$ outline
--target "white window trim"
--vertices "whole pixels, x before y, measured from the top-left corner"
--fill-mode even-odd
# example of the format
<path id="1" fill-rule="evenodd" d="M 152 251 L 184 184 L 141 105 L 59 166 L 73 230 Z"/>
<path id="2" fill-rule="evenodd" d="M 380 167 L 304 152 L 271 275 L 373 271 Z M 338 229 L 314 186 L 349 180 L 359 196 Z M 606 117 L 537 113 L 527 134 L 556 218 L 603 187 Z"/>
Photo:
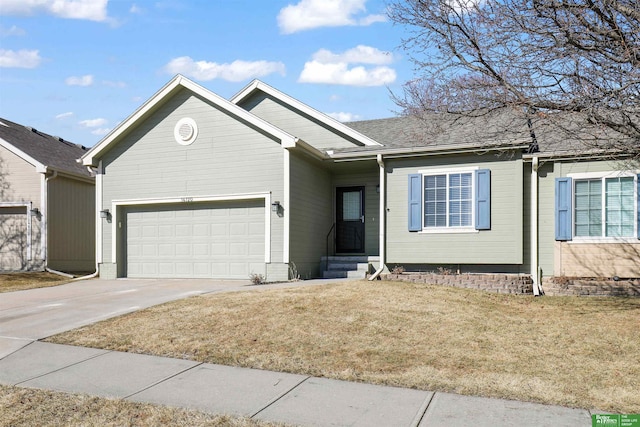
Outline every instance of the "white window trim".
<path id="1" fill-rule="evenodd" d="M 639 243 L 637 236 L 638 215 L 640 215 L 637 208 L 638 198 L 637 190 L 633 190 L 634 200 L 634 231 L 633 236 L 627 237 L 620 237 L 604 236 L 606 227 L 605 202 L 605 179 L 610 178 L 615 178 L 634 177 L 634 189 L 637 189 L 638 183 L 637 175 L 639 171 L 607 171 L 605 172 L 597 172 L 575 173 L 567 174 L 567 177 L 572 178 L 571 192 L 572 202 L 572 210 L 571 214 L 572 218 L 571 226 L 572 240 L 565 243 L 574 244 L 625 243 Z M 575 236 L 575 187 L 576 181 L 585 180 L 589 179 L 600 179 L 602 183 L 602 195 L 603 199 L 602 204 L 603 232 L 603 236 L 599 237 L 589 236 Z"/>
<path id="2" fill-rule="evenodd" d="M 448 234 L 471 233 L 477 233 L 480 231 L 475 228 L 475 191 L 476 185 L 474 177 L 474 172 L 478 170 L 478 166 L 471 167 L 452 168 L 422 169 L 417 172 L 422 175 L 421 182 L 421 221 L 422 229 L 417 233 L 422 234 Z M 424 177 L 434 175 L 447 175 L 447 190 L 448 188 L 448 176 L 451 174 L 461 174 L 463 173 L 472 173 L 471 188 L 471 201 L 472 205 L 471 214 L 471 226 L 463 226 L 457 227 L 453 226 L 439 227 L 424 227 Z M 447 191 L 447 222 L 449 219 L 449 195 Z"/>

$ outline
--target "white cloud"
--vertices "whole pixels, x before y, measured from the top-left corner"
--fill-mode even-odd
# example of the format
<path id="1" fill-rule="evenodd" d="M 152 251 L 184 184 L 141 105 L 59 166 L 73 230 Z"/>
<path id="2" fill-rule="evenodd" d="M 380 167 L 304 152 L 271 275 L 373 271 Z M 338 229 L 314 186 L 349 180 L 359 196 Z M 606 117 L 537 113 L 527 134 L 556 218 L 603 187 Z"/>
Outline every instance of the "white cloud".
<path id="1" fill-rule="evenodd" d="M 145 11 L 134 3 L 131 7 L 130 6 L 129 12 L 133 14 L 140 14 L 144 12 Z"/>
<path id="2" fill-rule="evenodd" d="M 38 50 L 21 50 L 17 51 L 0 49 L 0 68 L 35 68 L 39 66 L 42 60 Z"/>
<path id="3" fill-rule="evenodd" d="M 106 128 L 99 128 L 94 130 L 93 131 L 92 129 L 91 134 L 101 136 L 106 135 L 112 129 Z"/>
<path id="4" fill-rule="evenodd" d="M 72 112 L 64 112 L 66 113 L 62 113 L 55 116 L 55 119 L 61 120 L 64 119 L 74 116 L 74 113 Z"/>
<path id="5" fill-rule="evenodd" d="M 105 80 L 101 82 L 103 83 L 102 84 L 109 87 L 118 88 L 123 88 L 127 86 L 128 85 L 124 82 L 120 81 L 109 81 Z"/>
<path id="6" fill-rule="evenodd" d="M 58 17 L 72 19 L 79 19 L 97 21 L 108 21 L 107 6 L 108 0 L 2 0 L 2 14 L 7 15 L 33 15 L 39 13 L 46 13 Z"/>
<path id="7" fill-rule="evenodd" d="M 95 119 L 91 119 L 80 121 L 79 123 L 82 127 L 91 128 L 95 128 L 106 125 L 107 124 L 107 120 L 103 118 L 97 118 Z"/>
<path id="8" fill-rule="evenodd" d="M 65 83 L 70 86 L 80 86 L 84 87 L 91 86 L 93 83 L 93 76 L 91 75 L 85 75 L 83 76 L 72 76 L 65 79 Z"/>
<path id="9" fill-rule="evenodd" d="M 13 26 L 9 28 L 5 28 L 4 26 L 0 26 L 0 35 L 4 37 L 9 36 L 22 36 L 26 35 L 26 31 L 24 29 L 20 28 L 15 25 L 13 25 Z"/>
<path id="10" fill-rule="evenodd" d="M 170 74 L 181 74 L 195 79 L 204 81 L 216 79 L 221 79 L 233 82 L 237 82 L 251 78 L 255 78 L 275 73 L 285 76 L 285 65 L 280 62 L 258 61 L 253 62 L 237 60 L 231 63 L 219 64 L 214 62 L 200 61 L 195 61 L 191 58 L 187 56 L 183 56 L 171 60 L 163 69 Z"/>
<path id="11" fill-rule="evenodd" d="M 397 76 L 395 70 L 384 65 L 393 62 L 393 55 L 368 46 L 360 45 L 343 53 L 337 54 L 325 49 L 321 49 L 314 54 L 311 61 L 305 63 L 304 68 L 297 81 L 305 83 L 320 83 L 359 86 L 380 86 L 394 82 Z M 379 66 L 367 68 L 361 65 L 355 66 L 349 66 L 353 64 L 371 64 Z"/>
<path id="12" fill-rule="evenodd" d="M 366 12 L 365 4 L 366 0 L 301 0 L 296 5 L 289 5 L 280 10 L 277 18 L 279 27 L 282 33 L 289 34 L 305 30 L 321 27 L 349 26 L 358 25 L 369 25 L 376 22 L 386 21 L 385 15 L 368 15 L 358 19 L 354 15 Z"/>
<path id="13" fill-rule="evenodd" d="M 448 0 L 447 2 L 450 7 L 455 11 L 459 13 L 462 12 L 471 12 L 474 8 L 478 6 L 482 6 L 485 2 L 485 0 Z"/>
<path id="14" fill-rule="evenodd" d="M 344 112 L 334 112 L 332 113 L 327 113 L 327 115 L 341 122 L 348 122 L 358 120 L 362 117 L 356 114 Z"/>
<path id="15" fill-rule="evenodd" d="M 298 81 L 302 83 L 318 83 L 335 84 L 357 86 L 380 86 L 394 82 L 396 78 L 396 71 L 390 68 L 382 66 L 369 69 L 362 66 L 357 66 L 350 69 L 346 63 L 325 64 L 316 61 L 306 62 Z"/>
<path id="16" fill-rule="evenodd" d="M 369 46 L 359 45 L 356 47 L 348 50 L 341 54 L 337 54 L 325 49 L 321 49 L 312 56 L 313 60 L 323 63 L 337 63 L 339 62 L 354 63 L 373 64 L 380 65 L 392 63 L 394 59 L 392 54 Z"/>

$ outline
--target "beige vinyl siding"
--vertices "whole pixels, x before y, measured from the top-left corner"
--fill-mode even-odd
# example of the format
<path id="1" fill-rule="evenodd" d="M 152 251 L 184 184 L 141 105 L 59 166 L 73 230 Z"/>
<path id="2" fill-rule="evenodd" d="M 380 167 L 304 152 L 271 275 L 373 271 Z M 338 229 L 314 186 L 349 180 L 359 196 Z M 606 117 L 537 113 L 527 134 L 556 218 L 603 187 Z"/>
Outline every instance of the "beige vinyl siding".
<path id="1" fill-rule="evenodd" d="M 512 157 L 500 159 L 493 155 L 444 156 L 436 158 L 423 158 L 387 160 L 387 255 L 388 264 L 404 265 L 409 264 L 492 264 L 496 265 L 515 264 L 521 267 L 523 260 L 523 163 L 515 152 Z M 424 170 L 450 170 L 461 167 L 475 167 L 491 169 L 491 229 L 465 233 L 450 233 L 434 234 L 408 231 L 408 175 Z"/>
<path id="2" fill-rule="evenodd" d="M 333 223 L 333 215 L 332 202 L 333 194 L 330 174 L 317 160 L 292 153 L 290 159 L 290 260 L 295 266 L 301 278 L 307 278 L 320 277 L 320 261 L 326 250 L 326 236 Z"/>
<path id="3" fill-rule="evenodd" d="M 91 182 L 87 182 L 63 176 L 59 176 L 50 180 L 48 186 L 48 266 L 53 269 L 62 271 L 91 272 L 95 270 L 95 185 Z"/>
<path id="4" fill-rule="evenodd" d="M 2 202 L 32 202 L 34 207 L 41 208 L 40 204 L 41 194 L 41 174 L 37 172 L 35 166 L 28 163 L 20 157 L 1 147 L 0 148 L 0 180 L 3 184 L 0 188 L 0 197 Z"/>
<path id="5" fill-rule="evenodd" d="M 27 221 L 27 207 L 18 209 L 22 213 L 17 213 L 16 209 L 4 210 L 4 214 L 0 214 L 0 236 L 5 244 L 0 246 L 0 270 L 41 269 L 43 265 L 41 251 L 41 221 L 34 216 L 31 221 L 31 260 L 28 259 L 26 239 Z M 31 207 L 41 209 L 41 174 L 37 172 L 35 167 L 16 155 L 0 146 L 0 203 L 32 203 Z"/>
<path id="6" fill-rule="evenodd" d="M 103 181 L 103 206 L 111 209 L 113 200 L 225 196 L 252 193 L 271 193 L 272 200 L 284 201 L 283 179 L 284 175 L 284 154 L 279 142 L 225 112 L 186 89 L 182 89 L 142 121 L 140 125 L 132 130 L 103 157 L 104 176 Z M 198 137 L 193 144 L 187 146 L 179 145 L 174 138 L 174 126 L 182 117 L 189 117 L 195 120 L 199 129 Z M 274 215 L 271 222 L 271 262 L 282 262 L 284 219 Z M 116 262 L 112 257 L 112 225 L 103 219 L 103 258 L 105 263 Z"/>
<path id="7" fill-rule="evenodd" d="M 341 187 L 364 186 L 365 190 L 365 254 L 371 256 L 375 256 L 379 255 L 379 195 L 378 191 L 379 179 L 379 173 L 378 164 L 374 161 L 363 162 L 355 162 L 343 163 L 337 167 L 333 177 L 333 184 L 334 188 Z M 334 221 L 335 219 L 335 201 L 334 203 Z M 335 200 L 335 189 L 332 198 Z"/>
<path id="8" fill-rule="evenodd" d="M 320 150 L 327 150 L 339 148 L 348 148 L 358 145 L 350 141 L 343 136 L 336 134 L 334 129 L 330 129 L 326 125 L 299 111 L 293 110 L 291 106 L 286 105 L 262 92 L 257 92 L 239 105 L 259 117 L 287 132 L 303 140 L 314 147 Z"/>
<path id="9" fill-rule="evenodd" d="M 577 173 L 625 171 L 624 165 L 619 163 L 603 161 L 576 161 L 566 162 L 546 163 L 540 177 L 540 215 L 546 217 L 545 226 L 540 228 L 540 250 L 544 255 L 540 261 L 545 276 L 596 277 L 638 277 L 640 273 L 640 241 L 632 239 L 633 243 L 586 243 L 575 240 L 568 242 L 555 242 L 555 178 Z"/>

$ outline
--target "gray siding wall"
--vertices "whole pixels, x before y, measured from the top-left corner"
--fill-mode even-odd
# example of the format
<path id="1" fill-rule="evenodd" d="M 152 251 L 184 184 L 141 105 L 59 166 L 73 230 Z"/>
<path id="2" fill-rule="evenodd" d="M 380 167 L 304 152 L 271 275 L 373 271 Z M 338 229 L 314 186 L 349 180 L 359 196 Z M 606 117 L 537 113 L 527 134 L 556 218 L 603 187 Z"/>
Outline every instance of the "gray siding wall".
<path id="1" fill-rule="evenodd" d="M 28 261 L 26 239 L 27 218 L 26 208 L 19 214 L 15 214 L 15 210 L 5 209 L 0 214 L 0 237 L 4 243 L 0 249 L 0 270 L 34 269 L 38 270 L 43 268 L 41 248 L 41 220 L 33 216 L 31 223 L 32 228 L 31 249 L 31 261 Z M 42 210 L 41 201 L 41 174 L 35 171 L 35 167 L 4 148 L 0 147 L 0 202 L 11 202 L 27 203 L 32 202 L 32 207 Z"/>
<path id="2" fill-rule="evenodd" d="M 291 255 L 290 260 L 294 263 L 301 278 L 307 278 L 320 277 L 320 261 L 326 250 L 326 236 L 333 223 L 333 192 L 330 173 L 317 160 L 292 153 L 290 159 L 290 249 Z"/>
<path id="3" fill-rule="evenodd" d="M 351 172 L 342 171 L 334 173 L 333 180 L 334 189 L 333 193 L 334 207 L 333 220 L 335 220 L 335 188 L 340 187 L 365 186 L 365 254 L 371 256 L 375 256 L 379 255 L 379 195 L 377 188 L 379 184 L 379 171 L 377 163 L 374 160 L 366 164 L 360 163 L 348 163 L 351 167 Z"/>
<path id="4" fill-rule="evenodd" d="M 501 159 L 493 155 L 444 156 L 436 158 L 421 158 L 397 160 L 387 160 L 387 184 L 388 190 L 387 211 L 387 265 L 428 264 L 455 265 L 460 264 L 492 264 L 496 265 L 515 264 L 518 271 L 523 267 L 523 162 L 516 153 L 512 155 L 517 157 Z M 459 233 L 431 234 L 408 231 L 408 175 L 422 170 L 435 169 L 441 170 L 473 166 L 491 169 L 491 229 L 472 233 Z"/>
<path id="5" fill-rule="evenodd" d="M 91 272 L 95 270 L 95 184 L 62 176 L 58 177 L 49 181 L 48 192 L 48 211 L 49 215 L 48 228 L 48 264 L 50 268 L 62 271 Z"/>
<path id="6" fill-rule="evenodd" d="M 130 199 L 228 195 L 246 193 L 271 192 L 273 200 L 283 201 L 284 155 L 281 145 L 263 133 L 252 128 L 184 88 L 172 97 L 135 128 L 104 156 L 103 203 L 105 208 L 111 208 L 111 201 L 117 199 Z M 195 142 L 188 146 L 178 145 L 173 136 L 175 123 L 185 116 L 195 120 L 199 128 L 199 135 Z M 283 233 L 284 219 L 273 214 L 271 224 L 271 259 L 274 263 L 283 261 Z M 111 257 L 112 233 L 111 224 L 102 220 L 104 263 L 117 262 Z"/>
<path id="7" fill-rule="evenodd" d="M 300 138 L 314 147 L 321 150 L 326 150 L 338 148 L 348 148 L 357 145 L 347 140 L 344 136 L 337 135 L 334 130 L 297 110 L 292 110 L 290 106 L 283 104 L 277 100 L 261 92 L 258 92 L 239 105 L 252 113 L 296 137 Z"/>

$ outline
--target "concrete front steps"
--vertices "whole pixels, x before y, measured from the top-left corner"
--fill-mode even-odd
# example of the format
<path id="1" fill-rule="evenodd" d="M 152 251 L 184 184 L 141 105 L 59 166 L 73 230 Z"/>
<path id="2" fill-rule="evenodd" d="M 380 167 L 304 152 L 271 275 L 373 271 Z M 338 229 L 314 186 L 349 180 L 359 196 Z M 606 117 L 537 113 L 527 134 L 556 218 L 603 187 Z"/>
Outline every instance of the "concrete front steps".
<path id="1" fill-rule="evenodd" d="M 367 273 L 369 273 L 375 270 L 379 263 L 379 256 L 323 256 L 321 260 L 323 268 L 322 278 L 365 278 Z"/>

